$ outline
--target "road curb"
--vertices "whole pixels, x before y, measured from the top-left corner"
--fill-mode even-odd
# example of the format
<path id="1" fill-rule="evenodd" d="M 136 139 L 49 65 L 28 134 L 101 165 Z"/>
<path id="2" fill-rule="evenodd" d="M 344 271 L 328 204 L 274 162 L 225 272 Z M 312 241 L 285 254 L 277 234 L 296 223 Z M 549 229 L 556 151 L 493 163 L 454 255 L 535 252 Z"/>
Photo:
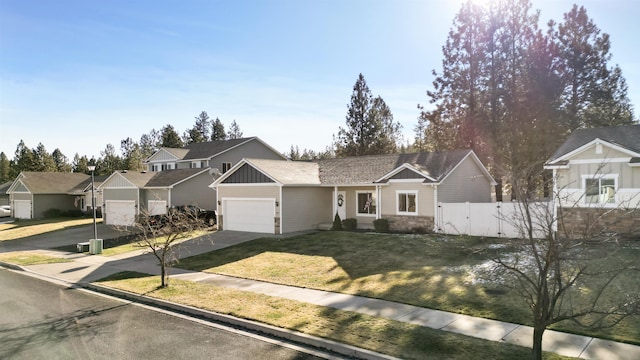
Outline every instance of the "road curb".
<path id="1" fill-rule="evenodd" d="M 245 329 L 278 338 L 287 340 L 325 350 L 338 354 L 361 359 L 372 360 L 401 360 L 398 358 L 387 355 L 326 339 L 245 319 L 234 317 L 168 301 L 153 298 L 125 291 L 91 283 L 78 283 L 77 285 L 86 289 L 135 302 L 154 306 L 173 311 Z"/>

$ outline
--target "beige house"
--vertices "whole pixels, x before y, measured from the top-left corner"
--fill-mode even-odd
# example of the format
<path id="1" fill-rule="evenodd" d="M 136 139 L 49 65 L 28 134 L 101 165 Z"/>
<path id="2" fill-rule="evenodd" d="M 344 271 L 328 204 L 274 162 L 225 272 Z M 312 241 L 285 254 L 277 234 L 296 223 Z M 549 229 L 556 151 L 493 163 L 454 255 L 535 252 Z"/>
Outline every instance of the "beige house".
<path id="1" fill-rule="evenodd" d="M 627 126 L 581 129 L 574 131 L 547 162 L 544 168 L 553 170 L 555 182 L 554 187 L 556 206 L 561 211 L 559 215 L 561 230 L 575 235 L 576 230 L 590 228 L 594 231 L 593 225 L 604 231 L 626 233 L 640 232 L 640 124 Z"/>
<path id="2" fill-rule="evenodd" d="M 223 229 L 278 234 L 317 228 L 322 225 L 331 223 L 337 213 L 341 219 L 354 218 L 360 228 L 372 228 L 374 220 L 382 218 L 388 219 L 392 230 L 407 231 L 418 229 L 433 230 L 439 202 L 491 202 L 491 186 L 496 183 L 472 150 L 459 150 L 446 152 L 366 156 L 320 160 L 312 162 L 257 159 L 244 159 L 210 185 L 217 190 L 217 210 L 219 227 Z"/>

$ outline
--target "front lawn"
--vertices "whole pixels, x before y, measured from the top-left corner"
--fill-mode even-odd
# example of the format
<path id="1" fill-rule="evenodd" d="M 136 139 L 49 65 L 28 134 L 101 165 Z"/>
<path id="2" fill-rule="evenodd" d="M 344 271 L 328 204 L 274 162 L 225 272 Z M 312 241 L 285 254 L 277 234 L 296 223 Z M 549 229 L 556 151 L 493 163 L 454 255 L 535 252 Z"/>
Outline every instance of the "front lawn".
<path id="1" fill-rule="evenodd" d="M 99 282 L 103 285 L 224 314 L 252 320 L 325 338 L 405 359 L 467 359 L 474 358 L 497 359 L 521 359 L 530 357 L 531 349 L 514 345 L 484 340 L 466 336 L 352 312 L 339 310 L 286 299 L 205 284 L 172 279 L 168 288 L 157 289 L 160 282 L 159 277 L 128 272 L 116 274 Z M 544 359 L 570 359 L 556 354 L 544 353 Z"/>
<path id="2" fill-rule="evenodd" d="M 47 218 L 49 219 L 29 220 L 18 220 L 13 223 L 0 224 L 0 241 L 12 240 L 19 239 L 50 232 L 93 223 L 93 218 Z M 97 219 L 97 222 L 102 222 L 102 219 Z"/>
<path id="3" fill-rule="evenodd" d="M 321 232 L 285 239 L 264 238 L 181 260 L 179 267 L 187 269 L 228 275 L 296 286 L 332 291 L 388 300 L 430 308 L 522 324 L 531 325 L 529 310 L 517 293 L 490 281 L 477 281 L 476 274 L 473 270 L 490 262 L 492 250 L 502 240 L 471 237 L 448 237 L 437 235 L 407 235 L 337 232 Z M 640 344 L 640 316 L 629 317 L 613 329 L 587 332 L 591 335 Z M 560 324 L 555 328 L 579 332 L 588 333 L 567 324 Z M 640 250 L 630 248 L 625 255 L 640 259 Z M 634 291 L 629 287 L 621 286 L 619 291 Z"/>
<path id="4" fill-rule="evenodd" d="M 12 264 L 23 266 L 34 265 L 46 264 L 61 263 L 69 262 L 73 261 L 68 259 L 39 254 L 31 252 L 10 252 L 8 253 L 0 253 L 0 261 Z"/>

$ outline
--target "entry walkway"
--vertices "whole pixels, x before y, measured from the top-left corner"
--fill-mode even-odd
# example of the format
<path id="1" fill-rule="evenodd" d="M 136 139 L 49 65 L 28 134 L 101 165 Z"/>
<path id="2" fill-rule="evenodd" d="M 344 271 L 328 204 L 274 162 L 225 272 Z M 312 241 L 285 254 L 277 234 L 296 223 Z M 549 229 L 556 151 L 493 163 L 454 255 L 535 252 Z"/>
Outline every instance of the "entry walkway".
<path id="1" fill-rule="evenodd" d="M 493 341 L 499 341 L 528 347 L 532 346 L 533 329 L 527 326 L 451 313 L 383 300 L 257 281 L 221 275 L 196 272 L 175 268 L 170 271 L 172 278 L 209 284 L 295 300 L 342 310 L 352 311 L 379 317 L 461 334 Z M 73 283 L 88 283 L 121 271 L 135 271 L 157 275 L 161 272 L 156 260 L 152 255 L 139 252 L 129 253 L 113 257 L 60 252 L 52 250 L 39 249 L 34 251 L 44 254 L 67 258 L 74 261 L 66 263 L 27 266 L 28 270 L 51 278 Z M 567 356 L 589 359 L 615 360 L 640 359 L 640 346 L 547 330 L 544 335 L 543 350 Z M 224 231 L 214 234 L 212 242 L 195 241 L 185 242 L 181 258 L 222 248 L 264 236 L 265 235 Z"/>

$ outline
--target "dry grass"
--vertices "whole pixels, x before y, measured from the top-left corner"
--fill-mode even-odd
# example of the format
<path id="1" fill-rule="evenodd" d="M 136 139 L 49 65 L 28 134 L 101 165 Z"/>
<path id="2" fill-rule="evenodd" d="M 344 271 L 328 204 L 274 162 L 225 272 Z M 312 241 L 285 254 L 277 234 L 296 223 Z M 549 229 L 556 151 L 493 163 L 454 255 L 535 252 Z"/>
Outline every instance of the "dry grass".
<path id="1" fill-rule="evenodd" d="M 72 261 L 67 259 L 56 257 L 48 256 L 30 252 L 11 252 L 7 253 L 0 253 L 0 261 L 6 262 L 12 264 L 23 266 L 46 264 L 61 263 L 70 262 Z"/>
<path id="2" fill-rule="evenodd" d="M 530 355 L 530 349 L 508 344 L 493 342 L 375 317 L 357 313 L 332 309 L 301 302 L 243 291 L 172 279 L 169 288 L 158 289 L 159 277 L 132 273 L 121 273 L 102 281 L 103 285 L 224 314 L 252 320 L 279 327 L 290 329 L 391 355 L 409 359 L 467 359 L 472 358 L 503 359 L 526 358 Z M 555 354 L 545 354 L 545 359 L 569 359 Z"/>
<path id="3" fill-rule="evenodd" d="M 134 251 L 146 250 L 150 251 L 149 247 L 143 241 L 137 240 L 132 240 L 132 242 L 116 246 L 103 249 L 102 256 L 113 256 L 122 254 Z M 193 232 L 189 237 L 182 239 L 174 244 L 174 245 L 202 236 L 212 234 L 211 230 L 198 230 Z M 158 244 L 162 243 L 161 238 L 156 239 Z M 151 240 L 153 244 L 156 241 Z"/>
<path id="4" fill-rule="evenodd" d="M 73 227 L 85 225 L 93 223 L 93 219 L 59 218 L 49 218 L 51 219 L 37 220 L 22 220 L 9 224 L 0 224 L 0 241 L 5 241 L 19 239 Z M 98 219 L 98 222 L 102 222 L 102 219 Z"/>
<path id="5" fill-rule="evenodd" d="M 188 269 L 350 294 L 388 300 L 430 308 L 522 324 L 531 325 L 531 312 L 517 293 L 491 281 L 480 283 L 474 282 L 469 270 L 474 267 L 488 262 L 494 254 L 489 245 L 501 240 L 464 237 L 445 237 L 430 235 L 404 235 L 337 232 L 321 232 L 287 239 L 260 239 L 217 251 L 181 260 L 179 267 Z M 557 325 L 557 329 L 640 344 L 640 315 L 626 319 L 616 327 L 607 330 L 585 331 L 567 323 Z M 628 286 L 623 283 L 619 286 L 621 292 L 637 287 L 637 279 L 628 278 Z M 640 250 L 631 255 L 640 260 Z"/>

